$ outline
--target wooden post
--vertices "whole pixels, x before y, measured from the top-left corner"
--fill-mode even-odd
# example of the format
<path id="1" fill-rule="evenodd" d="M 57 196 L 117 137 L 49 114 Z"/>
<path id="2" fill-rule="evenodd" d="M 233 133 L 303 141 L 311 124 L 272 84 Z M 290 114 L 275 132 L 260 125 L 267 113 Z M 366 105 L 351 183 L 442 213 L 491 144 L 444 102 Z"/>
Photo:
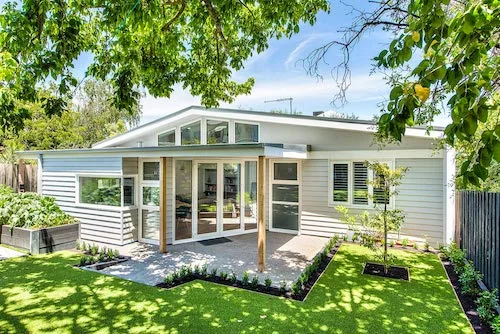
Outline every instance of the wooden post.
<path id="1" fill-rule="evenodd" d="M 25 192 L 25 183 L 26 171 L 26 167 L 24 163 L 24 159 L 19 159 L 18 168 L 18 176 L 17 174 L 18 182 L 18 192 Z"/>
<path id="2" fill-rule="evenodd" d="M 266 228 L 264 218 L 264 165 L 265 163 L 264 156 L 258 156 L 258 195 L 257 199 L 258 223 L 258 272 L 265 272 L 266 254 Z"/>
<path id="3" fill-rule="evenodd" d="M 159 234 L 160 234 L 159 238 L 160 250 L 161 253 L 166 253 L 167 251 L 166 238 L 167 230 L 166 213 L 167 215 L 166 208 L 167 182 L 167 158 L 162 156 L 160 163 L 160 229 Z"/>

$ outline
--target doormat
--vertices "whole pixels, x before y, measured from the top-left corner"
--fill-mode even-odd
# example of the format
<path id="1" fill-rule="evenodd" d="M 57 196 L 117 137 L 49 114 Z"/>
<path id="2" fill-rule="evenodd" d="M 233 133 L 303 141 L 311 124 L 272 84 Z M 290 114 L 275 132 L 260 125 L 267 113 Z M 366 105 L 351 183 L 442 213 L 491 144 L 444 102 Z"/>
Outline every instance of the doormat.
<path id="1" fill-rule="evenodd" d="M 198 242 L 202 244 L 202 245 L 207 246 L 219 244 L 230 242 L 232 242 L 233 241 L 225 237 L 221 237 L 219 238 L 212 239 L 201 241 Z"/>

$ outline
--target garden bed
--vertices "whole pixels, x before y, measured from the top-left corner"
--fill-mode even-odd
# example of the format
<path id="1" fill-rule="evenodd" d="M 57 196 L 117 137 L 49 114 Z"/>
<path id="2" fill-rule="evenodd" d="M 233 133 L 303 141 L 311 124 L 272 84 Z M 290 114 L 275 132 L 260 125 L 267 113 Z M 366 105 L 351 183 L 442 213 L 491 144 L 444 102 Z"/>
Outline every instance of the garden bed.
<path id="1" fill-rule="evenodd" d="M 388 278 L 398 279 L 408 281 L 410 280 L 410 276 L 409 269 L 405 267 L 394 266 L 390 266 L 386 274 L 383 264 L 367 262 L 364 267 L 363 274 L 371 275 L 376 276 Z"/>
<path id="2" fill-rule="evenodd" d="M 263 284 L 259 282 L 257 276 L 250 278 L 248 273 L 244 273 L 243 277 L 238 279 L 234 274 L 229 275 L 223 272 L 217 273 L 215 269 L 208 273 L 207 268 L 194 267 L 194 271 L 191 267 L 182 267 L 179 272 L 175 272 L 167 277 L 164 282 L 155 285 L 160 288 L 167 289 L 175 287 L 197 279 L 219 284 L 230 286 L 253 291 L 276 296 L 281 296 L 301 301 L 305 300 L 317 281 L 330 263 L 342 243 L 338 243 L 338 238 L 331 238 L 331 242 L 326 246 L 325 250 L 318 254 L 300 276 L 298 280 L 289 288 L 284 281 L 280 283 L 280 287 L 271 286 L 272 282 L 267 278 Z"/>
<path id="3" fill-rule="evenodd" d="M 472 326 L 475 332 L 479 334 L 489 334 L 493 332 L 490 326 L 482 321 L 476 309 L 475 301 L 477 297 L 472 296 L 468 294 L 463 293 L 459 283 L 459 276 L 455 273 L 453 265 L 450 260 L 445 259 L 442 257 L 440 257 L 442 263 L 444 267 L 450 282 L 462 307 Z"/>
<path id="4" fill-rule="evenodd" d="M 49 253 L 54 251 L 65 250 L 73 248 L 75 243 L 79 236 L 79 223 L 70 224 L 37 229 L 30 229 L 14 227 L 11 232 L 11 227 L 7 225 L 2 225 L 1 230 L 0 243 L 23 249 L 33 254 L 40 254 Z"/>
<path id="5" fill-rule="evenodd" d="M 120 255 L 118 251 L 113 249 L 104 247 L 100 247 L 96 245 L 86 244 L 83 242 L 81 243 L 77 242 L 76 245 L 77 250 L 82 250 L 82 255 L 79 264 L 73 265 L 76 267 L 97 270 L 101 270 L 106 268 L 126 261 L 130 259 L 130 257 Z"/>

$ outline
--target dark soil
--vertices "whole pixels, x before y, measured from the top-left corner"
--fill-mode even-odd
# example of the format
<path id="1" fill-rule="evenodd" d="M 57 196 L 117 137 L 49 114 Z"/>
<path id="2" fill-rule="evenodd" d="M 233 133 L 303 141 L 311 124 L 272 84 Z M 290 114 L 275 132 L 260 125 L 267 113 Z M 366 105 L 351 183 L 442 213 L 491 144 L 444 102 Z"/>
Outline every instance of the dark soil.
<path id="1" fill-rule="evenodd" d="M 113 259 L 113 260 L 102 262 L 96 262 L 92 264 L 83 265 L 77 264 L 73 266 L 75 267 L 84 267 L 93 269 L 97 270 L 101 270 L 114 265 L 127 261 L 130 258 L 122 256 L 120 256 Z"/>
<path id="2" fill-rule="evenodd" d="M 448 260 L 441 258 L 444 267 L 451 283 L 461 304 L 463 309 L 471 324 L 476 333 L 481 334 L 489 334 L 493 333 L 491 327 L 487 324 L 483 323 L 476 310 L 475 300 L 477 297 L 470 296 L 472 295 L 463 294 L 459 284 L 459 279 L 458 275 L 454 272 L 453 264 Z"/>
<path id="3" fill-rule="evenodd" d="M 367 274 L 377 276 L 389 278 L 398 279 L 409 281 L 410 277 L 408 268 L 395 266 L 390 267 L 387 274 L 384 269 L 384 265 L 376 263 L 366 263 L 362 274 Z"/>
<path id="4" fill-rule="evenodd" d="M 219 276 L 215 276 L 210 275 L 204 276 L 200 274 L 193 274 L 181 280 L 180 279 L 171 284 L 167 284 L 163 282 L 155 285 L 160 288 L 167 289 L 184 284 L 191 281 L 198 279 L 219 284 L 225 285 L 262 293 L 277 296 L 303 301 L 312 289 L 314 285 L 327 267 L 340 247 L 340 242 L 332 248 L 325 261 L 324 261 L 319 265 L 318 270 L 312 273 L 307 283 L 305 283 L 299 294 L 292 294 L 292 292 L 287 290 L 285 291 L 277 287 L 270 286 L 269 288 L 262 284 L 258 284 L 257 286 L 252 286 L 251 282 L 244 284 L 240 279 L 233 283 L 227 279 L 223 280 Z"/>

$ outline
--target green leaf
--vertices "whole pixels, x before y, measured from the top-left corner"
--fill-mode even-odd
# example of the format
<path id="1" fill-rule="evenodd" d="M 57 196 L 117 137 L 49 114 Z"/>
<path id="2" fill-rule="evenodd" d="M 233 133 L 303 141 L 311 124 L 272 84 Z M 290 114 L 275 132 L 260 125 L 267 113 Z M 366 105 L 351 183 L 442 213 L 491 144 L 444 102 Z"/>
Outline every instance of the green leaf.
<path id="1" fill-rule="evenodd" d="M 476 114 L 479 120 L 484 123 L 487 121 L 488 117 L 488 108 L 485 106 L 479 106 L 477 110 Z"/>
<path id="2" fill-rule="evenodd" d="M 390 99 L 393 100 L 397 99 L 399 97 L 403 94 L 403 90 L 401 86 L 397 86 L 393 88 L 390 93 Z"/>
<path id="3" fill-rule="evenodd" d="M 485 147 L 484 147 L 480 149 L 478 153 L 479 155 L 479 159 L 480 163 L 483 167 L 487 168 L 490 166 L 492 158 L 492 156 L 488 149 Z"/>
<path id="4" fill-rule="evenodd" d="M 474 16 L 470 13 L 467 13 L 464 17 L 464 21 L 463 23 L 462 30 L 466 35 L 471 34 L 474 30 L 475 24 L 475 20 Z"/>
<path id="5" fill-rule="evenodd" d="M 470 136 L 474 135 L 476 131 L 478 126 L 477 121 L 473 116 L 470 115 L 465 118 L 464 119 L 463 127 L 465 131 L 466 134 Z"/>
<path id="6" fill-rule="evenodd" d="M 476 164 L 473 169 L 473 170 L 475 174 L 476 175 L 484 181 L 486 180 L 488 176 L 488 172 L 487 169 L 479 164 Z"/>
<path id="7" fill-rule="evenodd" d="M 498 162 L 500 162 L 500 141 L 498 140 L 496 140 L 493 147 L 493 159 Z"/>

